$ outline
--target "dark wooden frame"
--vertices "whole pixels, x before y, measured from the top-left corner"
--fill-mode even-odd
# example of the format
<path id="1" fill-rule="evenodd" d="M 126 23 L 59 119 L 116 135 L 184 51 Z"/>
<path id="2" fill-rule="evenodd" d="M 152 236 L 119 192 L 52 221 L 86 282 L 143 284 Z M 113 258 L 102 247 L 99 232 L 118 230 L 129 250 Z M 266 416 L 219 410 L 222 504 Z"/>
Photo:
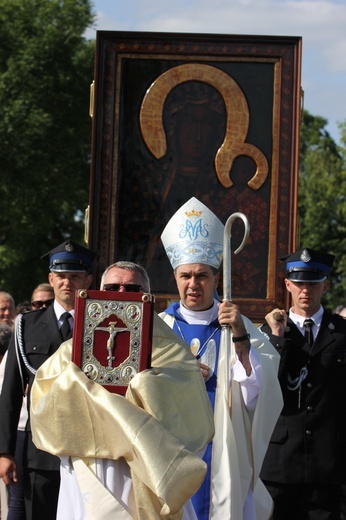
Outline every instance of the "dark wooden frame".
<path id="1" fill-rule="evenodd" d="M 240 85 L 249 106 L 250 124 L 246 141 L 263 150 L 269 164 L 269 174 L 266 183 L 255 194 L 262 194 L 268 207 L 266 218 L 267 248 L 260 258 L 250 260 L 246 268 L 250 273 L 258 263 L 265 261 L 262 271 L 261 294 L 242 295 L 232 290 L 234 300 L 248 317 L 256 321 L 262 321 L 265 314 L 274 306 L 287 307 L 288 297 L 283 285 L 284 272 L 282 263 L 277 259 L 296 248 L 297 193 L 301 91 L 300 83 L 301 67 L 301 37 L 292 37 L 159 33 L 116 32 L 98 31 L 97 36 L 93 98 L 92 104 L 93 120 L 90 196 L 90 210 L 88 224 L 88 245 L 98 253 L 96 281 L 106 266 L 115 261 L 125 259 L 145 263 L 127 246 L 120 250 L 119 224 L 123 236 L 127 234 L 122 219 L 122 205 L 134 204 L 125 218 L 127 226 L 132 214 L 137 222 L 147 210 L 145 200 L 135 196 L 121 179 L 125 178 L 131 168 L 131 154 L 136 155 L 137 149 L 146 147 L 139 126 L 140 103 L 152 82 L 170 69 L 185 64 L 207 64 L 225 71 L 232 70 L 231 77 Z M 177 291 L 165 287 L 165 276 L 160 276 L 157 267 L 151 274 L 158 310 L 177 297 Z M 128 239 L 133 241 L 130 221 Z M 144 160 L 140 165 L 145 173 L 147 165 Z M 156 274 L 161 282 L 155 287 Z M 245 250 L 238 257 L 246 259 Z M 257 246 L 253 244 L 248 249 L 255 251 Z M 169 268 L 168 259 L 161 259 Z M 146 222 L 146 229 L 152 229 Z M 225 222 L 224 212 L 221 219 Z"/>

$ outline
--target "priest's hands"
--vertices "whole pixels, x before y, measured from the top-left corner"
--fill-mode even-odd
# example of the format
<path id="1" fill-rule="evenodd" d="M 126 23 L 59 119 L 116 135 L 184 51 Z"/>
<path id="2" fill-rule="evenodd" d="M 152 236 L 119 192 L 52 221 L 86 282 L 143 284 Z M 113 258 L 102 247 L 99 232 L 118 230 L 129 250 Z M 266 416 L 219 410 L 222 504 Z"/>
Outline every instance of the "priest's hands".
<path id="1" fill-rule="evenodd" d="M 198 365 L 199 365 L 202 376 L 205 382 L 210 378 L 210 376 L 209 371 L 210 371 L 209 367 L 205 364 L 202 363 L 198 361 Z"/>

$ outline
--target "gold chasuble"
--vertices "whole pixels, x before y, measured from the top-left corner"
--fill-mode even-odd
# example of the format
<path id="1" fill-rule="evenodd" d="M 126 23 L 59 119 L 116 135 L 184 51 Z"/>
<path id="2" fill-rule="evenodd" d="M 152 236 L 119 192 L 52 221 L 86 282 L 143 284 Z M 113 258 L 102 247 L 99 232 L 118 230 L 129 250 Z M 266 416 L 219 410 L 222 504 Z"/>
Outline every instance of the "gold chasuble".
<path id="1" fill-rule="evenodd" d="M 38 448 L 59 456 L 69 456 L 90 472 L 95 459 L 124 459 L 130 468 L 135 500 L 135 519 L 146 520 L 165 518 L 177 520 L 181 518 L 183 506 L 200 486 L 206 473 L 205 463 L 195 454 L 205 447 L 214 434 L 213 415 L 202 377 L 196 360 L 184 343 L 155 313 L 154 322 L 152 357 L 152 368 L 139 373 L 131 380 L 125 397 L 109 392 L 100 385 L 90 380 L 71 360 L 72 340 L 65 342 L 37 371 L 31 394 L 31 426 L 34 443 Z"/>

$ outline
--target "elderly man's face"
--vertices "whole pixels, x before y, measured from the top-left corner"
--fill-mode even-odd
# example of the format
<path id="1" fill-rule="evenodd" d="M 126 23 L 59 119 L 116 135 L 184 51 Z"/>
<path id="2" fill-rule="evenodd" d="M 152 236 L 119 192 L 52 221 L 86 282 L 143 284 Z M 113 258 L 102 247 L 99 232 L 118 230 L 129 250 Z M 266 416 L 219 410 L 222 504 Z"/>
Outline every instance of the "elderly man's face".
<path id="1" fill-rule="evenodd" d="M 114 284 L 121 284 L 117 292 L 131 292 L 131 288 L 126 287 L 133 284 L 139 286 L 141 291 L 143 290 L 143 281 L 140 272 L 114 267 L 107 272 L 104 278 L 103 282 L 103 286 Z M 102 286 L 101 289 L 105 289 Z"/>
<path id="2" fill-rule="evenodd" d="M 175 271 L 175 276 L 180 298 L 184 306 L 189 309 L 195 311 L 206 310 L 212 306 L 214 297 L 214 291 L 217 287 L 219 282 L 219 273 L 215 274 L 210 266 L 203 264 L 187 264 L 178 267 Z"/>
<path id="3" fill-rule="evenodd" d="M 12 326 L 13 320 L 15 316 L 15 308 L 12 301 L 10 299 L 0 296 L 0 321 Z"/>

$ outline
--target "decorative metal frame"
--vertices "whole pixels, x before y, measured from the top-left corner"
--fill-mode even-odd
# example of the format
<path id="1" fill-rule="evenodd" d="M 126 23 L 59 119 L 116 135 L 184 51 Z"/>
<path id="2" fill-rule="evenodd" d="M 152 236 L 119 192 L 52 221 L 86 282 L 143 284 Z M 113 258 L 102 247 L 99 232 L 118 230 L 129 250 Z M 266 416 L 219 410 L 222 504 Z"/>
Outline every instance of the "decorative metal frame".
<path id="1" fill-rule="evenodd" d="M 151 354 L 154 295 L 143 293 L 126 293 L 85 290 L 81 290 L 76 292 L 75 321 L 73 336 L 73 350 L 72 361 L 76 363 L 90 379 L 102 385 L 109 391 L 124 394 L 131 379 L 140 371 L 150 367 Z"/>

